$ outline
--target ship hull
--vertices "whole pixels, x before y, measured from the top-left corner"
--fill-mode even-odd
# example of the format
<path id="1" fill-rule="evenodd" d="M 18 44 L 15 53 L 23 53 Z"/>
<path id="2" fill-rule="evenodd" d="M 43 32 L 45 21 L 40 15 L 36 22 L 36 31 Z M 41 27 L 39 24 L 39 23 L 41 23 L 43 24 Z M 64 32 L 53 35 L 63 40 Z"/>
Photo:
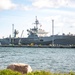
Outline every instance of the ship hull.
<path id="1" fill-rule="evenodd" d="M 31 38 L 8 38 L 0 39 L 0 44 L 3 45 L 8 45 L 12 44 L 17 45 L 21 44 L 22 45 L 31 45 L 29 44 L 38 45 L 48 45 L 52 44 L 59 45 L 75 45 L 75 36 L 71 36 L 67 35 L 63 36 L 64 35 L 53 35 L 55 36 L 45 37 Z"/>

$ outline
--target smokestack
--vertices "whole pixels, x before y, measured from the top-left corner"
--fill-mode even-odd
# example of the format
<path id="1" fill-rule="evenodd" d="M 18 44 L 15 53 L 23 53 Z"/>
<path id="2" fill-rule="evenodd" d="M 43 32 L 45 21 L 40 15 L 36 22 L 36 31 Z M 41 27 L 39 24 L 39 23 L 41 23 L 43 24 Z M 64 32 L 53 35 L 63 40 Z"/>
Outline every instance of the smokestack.
<path id="1" fill-rule="evenodd" d="M 54 47 L 54 20 L 52 20 L 52 44 Z"/>
<path id="2" fill-rule="evenodd" d="M 54 20 L 52 20 L 52 35 L 54 35 Z"/>
<path id="3" fill-rule="evenodd" d="M 12 36 L 14 39 L 14 24 L 12 24 Z"/>

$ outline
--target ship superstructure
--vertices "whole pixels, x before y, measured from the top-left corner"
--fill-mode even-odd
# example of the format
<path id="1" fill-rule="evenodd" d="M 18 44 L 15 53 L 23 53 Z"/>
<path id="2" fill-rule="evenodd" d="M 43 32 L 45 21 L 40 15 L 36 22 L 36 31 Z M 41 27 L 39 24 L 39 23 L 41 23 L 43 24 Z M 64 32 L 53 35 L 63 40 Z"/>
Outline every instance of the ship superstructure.
<path id="1" fill-rule="evenodd" d="M 46 31 L 40 28 L 38 28 L 39 23 L 40 24 L 38 20 L 37 19 L 37 15 L 36 18 L 34 25 L 35 24 L 34 28 L 31 28 L 26 31 L 28 31 L 28 35 L 30 36 L 27 37 L 31 37 L 31 34 L 33 38 L 33 34 L 35 36 L 37 36 L 41 37 L 47 35 L 48 32 L 44 32 Z"/>

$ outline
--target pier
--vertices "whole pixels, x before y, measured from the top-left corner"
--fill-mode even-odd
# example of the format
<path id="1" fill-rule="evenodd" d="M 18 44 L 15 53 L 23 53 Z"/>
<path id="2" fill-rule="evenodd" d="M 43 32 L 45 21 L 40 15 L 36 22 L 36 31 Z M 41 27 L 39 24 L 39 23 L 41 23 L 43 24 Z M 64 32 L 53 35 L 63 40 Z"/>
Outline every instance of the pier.
<path id="1" fill-rule="evenodd" d="M 0 47 L 19 47 L 32 48 L 75 48 L 75 45 L 0 45 Z"/>

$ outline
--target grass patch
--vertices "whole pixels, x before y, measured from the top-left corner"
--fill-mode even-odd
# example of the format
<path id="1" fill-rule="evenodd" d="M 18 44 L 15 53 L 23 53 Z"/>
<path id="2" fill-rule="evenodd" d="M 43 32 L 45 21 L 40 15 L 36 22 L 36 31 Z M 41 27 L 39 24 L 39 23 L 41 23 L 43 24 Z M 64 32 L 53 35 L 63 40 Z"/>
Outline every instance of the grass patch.
<path id="1" fill-rule="evenodd" d="M 25 74 L 28 75 L 75 75 L 75 72 L 63 73 L 54 73 L 47 71 L 49 72 L 45 71 L 36 71 L 31 73 Z"/>
<path id="2" fill-rule="evenodd" d="M 23 75 L 21 73 L 14 71 L 7 69 L 3 70 L 0 70 L 0 75 Z"/>
<path id="3" fill-rule="evenodd" d="M 54 73 L 47 71 L 49 72 L 45 71 L 35 71 L 30 73 L 24 74 L 24 75 L 75 75 L 75 72 L 63 73 Z M 23 75 L 23 74 L 22 74 L 19 72 L 14 71 L 7 69 L 3 70 L 0 70 L 0 75 Z"/>

